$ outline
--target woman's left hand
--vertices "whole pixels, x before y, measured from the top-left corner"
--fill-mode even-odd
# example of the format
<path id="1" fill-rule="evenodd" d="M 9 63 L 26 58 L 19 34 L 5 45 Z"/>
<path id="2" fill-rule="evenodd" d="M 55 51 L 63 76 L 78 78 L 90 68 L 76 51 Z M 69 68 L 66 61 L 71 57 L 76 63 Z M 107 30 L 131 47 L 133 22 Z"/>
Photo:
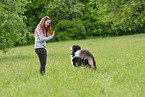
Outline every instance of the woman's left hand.
<path id="1" fill-rule="evenodd" d="M 55 31 L 53 31 L 52 37 L 54 37 L 55 33 Z"/>

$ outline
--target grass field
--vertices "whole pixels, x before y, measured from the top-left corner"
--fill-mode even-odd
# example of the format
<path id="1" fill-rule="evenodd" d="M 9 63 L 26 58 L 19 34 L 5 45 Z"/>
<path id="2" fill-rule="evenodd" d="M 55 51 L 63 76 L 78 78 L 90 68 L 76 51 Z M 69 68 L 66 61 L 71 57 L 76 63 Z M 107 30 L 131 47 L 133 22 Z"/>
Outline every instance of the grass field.
<path id="1" fill-rule="evenodd" d="M 47 58 L 46 73 L 43 77 L 39 73 L 39 61 L 37 56 L 34 51 L 34 45 L 13 48 L 13 50 L 4 55 L 0 52 L 0 97 L 145 97 L 145 38 L 145 34 L 136 35 L 117 37 L 103 38 L 83 40 L 60 42 L 47 43 Z M 78 44 L 84 49 L 89 50 L 94 56 L 98 67 L 97 71 L 80 67 L 81 68 L 72 68 L 70 60 L 70 55 L 69 46 L 74 44 Z"/>

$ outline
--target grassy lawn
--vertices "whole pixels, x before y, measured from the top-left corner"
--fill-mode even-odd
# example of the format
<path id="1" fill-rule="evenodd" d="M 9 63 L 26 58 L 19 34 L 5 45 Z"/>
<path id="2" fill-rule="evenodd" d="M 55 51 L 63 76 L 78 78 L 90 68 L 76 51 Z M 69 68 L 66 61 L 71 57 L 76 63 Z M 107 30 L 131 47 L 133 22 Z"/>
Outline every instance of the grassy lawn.
<path id="1" fill-rule="evenodd" d="M 47 43 L 47 58 L 46 73 L 43 77 L 39 73 L 39 61 L 37 56 L 34 51 L 34 45 L 19 47 L 14 48 L 5 55 L 0 52 L 0 97 L 145 97 L 145 38 L 145 34 L 136 35 L 117 37 L 103 38 L 83 40 L 60 42 Z M 72 68 L 70 60 L 70 55 L 69 46 L 74 45 L 72 44 L 76 44 L 81 45 L 82 49 L 86 49 L 90 51 L 94 55 L 97 65 L 98 69 L 96 70 L 86 69 L 82 67 L 78 68 Z"/>

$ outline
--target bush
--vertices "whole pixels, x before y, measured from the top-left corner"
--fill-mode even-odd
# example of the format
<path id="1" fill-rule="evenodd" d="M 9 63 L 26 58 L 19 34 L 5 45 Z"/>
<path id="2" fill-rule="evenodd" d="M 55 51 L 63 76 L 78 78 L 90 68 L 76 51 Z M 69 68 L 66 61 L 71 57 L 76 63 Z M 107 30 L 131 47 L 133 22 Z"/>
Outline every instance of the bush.
<path id="1" fill-rule="evenodd" d="M 98 13 L 102 15 L 101 20 L 102 21 L 106 23 L 107 25 L 111 23 L 111 29 L 109 30 L 113 30 L 110 32 L 115 31 L 117 31 L 119 35 L 125 35 L 129 34 L 138 33 L 144 31 L 141 29 L 144 29 L 145 19 L 145 9 L 144 11 L 145 7 L 145 1 L 143 0 L 116 0 L 118 1 L 114 0 L 102 0 L 104 1 L 98 0 L 92 0 L 90 1 L 95 1 L 98 5 L 99 9 L 98 7 Z"/>
<path id="2" fill-rule="evenodd" d="M 0 19 L 1 17 L 0 26 L 0 50 L 4 50 L 2 51 L 7 52 L 7 50 L 15 46 L 22 45 L 24 45 L 28 43 L 28 38 L 29 40 L 32 35 L 27 31 L 26 26 L 24 22 L 24 18 L 23 14 L 25 10 L 25 8 L 24 8 L 27 2 L 26 0 L 15 0 L 14 2 L 10 2 L 10 0 L 5 1 L 7 2 L 0 1 L 0 9 L 3 9 L 1 10 L 0 11 Z"/>
<path id="3" fill-rule="evenodd" d="M 52 25 L 56 25 L 58 23 L 62 20 L 70 20 L 78 18 L 81 18 L 83 15 L 83 13 L 85 6 L 84 4 L 79 2 L 79 0 L 52 0 L 46 5 L 45 10 L 46 10 L 46 14 L 47 14 L 51 17 L 52 23 Z"/>
<path id="4" fill-rule="evenodd" d="M 79 19 L 74 19 L 72 20 L 63 20 L 59 22 L 56 26 L 56 29 L 55 30 L 57 34 L 56 33 L 55 39 L 56 41 L 65 40 L 72 40 L 85 39 L 87 35 L 86 34 L 85 27 L 83 25 L 81 20 Z"/>

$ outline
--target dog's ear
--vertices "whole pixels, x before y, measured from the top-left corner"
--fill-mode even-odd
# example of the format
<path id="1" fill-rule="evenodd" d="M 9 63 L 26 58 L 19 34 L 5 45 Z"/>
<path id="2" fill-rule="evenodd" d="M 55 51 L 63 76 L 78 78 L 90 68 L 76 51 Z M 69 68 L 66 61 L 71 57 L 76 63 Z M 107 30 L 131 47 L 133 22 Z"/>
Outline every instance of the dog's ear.
<path id="1" fill-rule="evenodd" d="M 77 46 L 77 47 L 80 51 L 81 47 L 78 45 Z"/>
<path id="2" fill-rule="evenodd" d="M 80 45 L 79 48 L 80 49 L 81 49 Z"/>

